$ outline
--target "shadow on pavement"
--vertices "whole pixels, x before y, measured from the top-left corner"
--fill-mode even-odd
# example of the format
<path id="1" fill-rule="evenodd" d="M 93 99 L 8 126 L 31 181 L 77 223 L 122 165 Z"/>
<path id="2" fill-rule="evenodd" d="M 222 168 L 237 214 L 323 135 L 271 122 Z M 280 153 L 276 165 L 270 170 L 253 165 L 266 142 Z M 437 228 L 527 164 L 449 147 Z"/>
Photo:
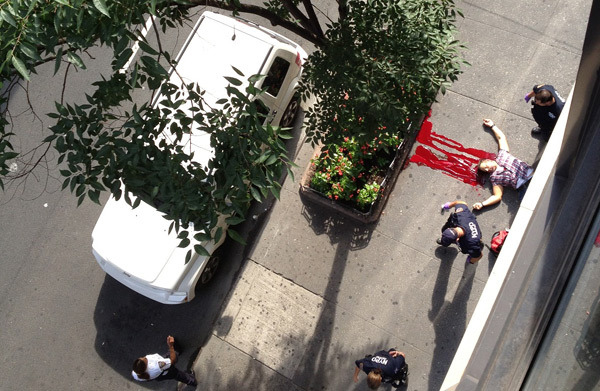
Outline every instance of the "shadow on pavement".
<path id="1" fill-rule="evenodd" d="M 458 287 L 451 301 L 446 300 L 448 284 L 453 262 L 458 254 L 456 249 L 437 248 L 436 255 L 440 260 L 440 264 L 438 274 L 432 296 L 432 306 L 428 316 L 432 322 L 435 333 L 435 346 L 429 372 L 428 390 L 433 391 L 439 390 L 445 375 L 448 370 L 466 329 L 467 321 L 467 306 L 473 285 L 477 265 L 464 264 L 464 270 Z"/>
<path id="2" fill-rule="evenodd" d="M 219 314 L 224 300 L 228 293 L 234 278 L 241 266 L 243 258 L 240 254 L 244 247 L 228 238 L 221 247 L 222 257 L 220 268 L 214 278 L 205 286 L 196 288 L 196 297 L 188 303 L 177 305 L 167 305 L 156 302 L 136 293 L 107 275 L 98 297 L 94 315 L 94 321 L 97 332 L 95 343 L 96 352 L 111 367 L 129 381 L 134 382 L 131 378 L 131 367 L 134 359 L 147 354 L 156 353 L 162 354 L 167 351 L 166 337 L 172 334 L 181 350 L 177 367 L 183 370 L 190 369 L 199 351 L 210 335 L 215 320 Z M 134 383 L 137 386 L 153 389 L 173 389 L 177 383 L 173 381 Z"/>

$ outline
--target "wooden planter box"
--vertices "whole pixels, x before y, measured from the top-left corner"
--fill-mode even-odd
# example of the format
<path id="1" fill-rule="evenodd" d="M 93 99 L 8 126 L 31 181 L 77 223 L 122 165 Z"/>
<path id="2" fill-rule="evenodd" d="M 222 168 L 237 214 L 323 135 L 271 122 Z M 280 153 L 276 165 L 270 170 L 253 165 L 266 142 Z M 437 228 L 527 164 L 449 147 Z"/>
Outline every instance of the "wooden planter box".
<path id="1" fill-rule="evenodd" d="M 385 206 L 390 193 L 394 186 L 400 172 L 404 166 L 409 153 L 413 146 L 425 116 L 423 115 L 416 121 L 412 122 L 409 126 L 408 131 L 397 150 L 394 158 L 391 163 L 383 180 L 380 184 L 381 188 L 378 197 L 367 212 L 363 212 L 356 209 L 330 199 L 321 193 L 311 188 L 310 184 L 315 171 L 310 161 L 301 179 L 299 192 L 302 199 L 312 202 L 333 210 L 358 221 L 366 224 L 374 222 L 378 220 Z M 320 154 L 322 146 L 317 146 L 311 160 L 317 158 Z"/>

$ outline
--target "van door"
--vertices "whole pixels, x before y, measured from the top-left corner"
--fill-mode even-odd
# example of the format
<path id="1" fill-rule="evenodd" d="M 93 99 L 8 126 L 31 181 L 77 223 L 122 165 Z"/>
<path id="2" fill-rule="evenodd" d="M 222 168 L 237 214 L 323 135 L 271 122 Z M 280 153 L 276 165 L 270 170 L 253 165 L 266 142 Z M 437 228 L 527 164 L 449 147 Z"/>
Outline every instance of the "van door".
<path id="1" fill-rule="evenodd" d="M 280 50 L 276 50 L 266 71 L 266 76 L 263 80 L 261 87 L 267 89 L 260 98 L 271 110 L 269 120 L 271 122 L 276 118 L 280 118 L 282 113 L 278 113 L 285 109 L 292 93 L 290 84 L 293 79 L 298 67 L 294 64 L 295 55 L 288 51 Z"/>

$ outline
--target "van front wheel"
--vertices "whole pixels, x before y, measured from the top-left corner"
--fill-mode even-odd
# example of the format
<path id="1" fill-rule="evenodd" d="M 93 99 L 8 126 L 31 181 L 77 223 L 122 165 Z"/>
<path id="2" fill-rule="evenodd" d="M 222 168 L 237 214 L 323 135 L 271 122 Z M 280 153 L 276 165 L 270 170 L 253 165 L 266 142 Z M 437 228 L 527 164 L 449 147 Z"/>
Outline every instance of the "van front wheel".
<path id="1" fill-rule="evenodd" d="M 199 279 L 200 285 L 205 285 L 213 278 L 217 271 L 220 263 L 220 257 L 217 255 L 212 255 L 208 260 L 206 265 Z"/>
<path id="2" fill-rule="evenodd" d="M 293 96 L 283 114 L 280 124 L 281 127 L 290 127 L 292 126 L 297 115 L 300 107 L 300 100 L 298 96 Z"/>

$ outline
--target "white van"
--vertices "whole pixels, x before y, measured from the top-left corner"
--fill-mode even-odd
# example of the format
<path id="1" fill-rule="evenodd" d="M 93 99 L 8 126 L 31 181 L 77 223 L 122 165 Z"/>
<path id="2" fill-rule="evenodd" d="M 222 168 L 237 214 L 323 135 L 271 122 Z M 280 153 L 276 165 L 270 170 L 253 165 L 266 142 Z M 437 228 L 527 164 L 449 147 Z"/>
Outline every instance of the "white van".
<path id="1" fill-rule="evenodd" d="M 214 107 L 219 99 L 226 97 L 225 89 L 228 83 L 224 76 L 232 76 L 232 66 L 244 73 L 246 77 L 256 74 L 268 75 L 257 85 L 268 89 L 259 97 L 269 109 L 268 120 L 274 125 L 291 126 L 299 107 L 299 101 L 295 95 L 302 73 L 302 63 L 308 55 L 299 45 L 280 35 L 256 24 L 242 19 L 229 17 L 207 11 L 201 16 L 177 57 L 177 72 L 171 71 L 170 81 L 175 84 L 197 82 L 201 89 L 206 90 L 204 97 L 207 103 Z M 105 206 L 92 233 L 92 252 L 103 270 L 118 281 L 135 291 L 156 301 L 167 304 L 179 304 L 193 299 L 196 284 L 209 282 L 216 270 L 219 262 L 218 257 L 194 254 L 186 265 L 185 258 L 188 248 L 178 248 L 179 241 L 175 232 L 168 233 L 170 222 L 151 205 L 143 202 L 134 210 L 122 198 L 116 201 L 112 196 Z M 215 153 L 211 149 L 209 135 L 196 130 L 189 139 L 194 153 L 194 160 L 205 166 Z M 201 243 L 211 255 L 222 244 L 225 234 L 218 243 L 212 241 Z M 218 225 L 226 229 L 225 218 L 220 218 Z"/>

